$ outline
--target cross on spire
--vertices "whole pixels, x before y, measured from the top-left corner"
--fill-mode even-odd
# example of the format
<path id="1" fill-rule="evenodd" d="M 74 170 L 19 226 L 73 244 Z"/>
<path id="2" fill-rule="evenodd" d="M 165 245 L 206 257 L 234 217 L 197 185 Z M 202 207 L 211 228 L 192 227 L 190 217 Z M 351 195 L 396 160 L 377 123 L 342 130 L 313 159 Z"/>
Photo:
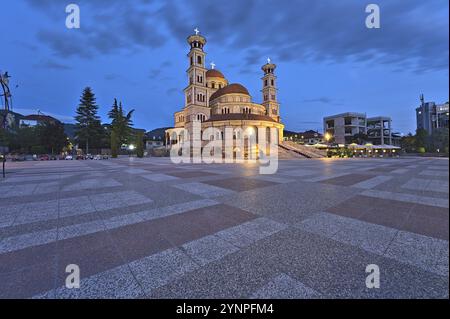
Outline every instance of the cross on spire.
<path id="1" fill-rule="evenodd" d="M 211 65 L 211 69 L 214 69 L 216 65 L 214 62 L 211 62 L 210 65 Z"/>
<path id="2" fill-rule="evenodd" d="M 199 30 L 197 27 L 194 29 L 195 34 L 198 35 L 200 31 Z"/>
<path id="3" fill-rule="evenodd" d="M 267 61 L 270 65 L 271 61 L 270 56 L 269 58 L 268 56 Z"/>

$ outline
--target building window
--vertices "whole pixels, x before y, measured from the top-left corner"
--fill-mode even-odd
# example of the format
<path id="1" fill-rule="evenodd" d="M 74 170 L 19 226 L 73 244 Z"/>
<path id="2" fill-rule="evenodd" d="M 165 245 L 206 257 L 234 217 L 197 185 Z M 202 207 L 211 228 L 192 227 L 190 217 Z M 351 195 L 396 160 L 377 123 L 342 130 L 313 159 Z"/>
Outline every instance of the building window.
<path id="1" fill-rule="evenodd" d="M 202 65 L 202 57 L 201 56 L 197 56 L 197 63 L 201 65 Z"/>
<path id="2" fill-rule="evenodd" d="M 193 65 L 193 56 L 191 56 L 190 59 L 190 65 Z"/>
<path id="3" fill-rule="evenodd" d="M 206 115 L 202 114 L 197 114 L 197 120 L 201 122 L 204 122 L 206 119 Z"/>
<path id="4" fill-rule="evenodd" d="M 215 87 L 215 85 L 214 81 L 211 85 L 211 86 L 214 90 Z"/>
<path id="5" fill-rule="evenodd" d="M 274 80 L 272 78 L 271 83 L 271 85 L 274 86 Z"/>
<path id="6" fill-rule="evenodd" d="M 264 85 L 267 86 L 268 84 L 267 78 L 264 82 Z"/>
<path id="7" fill-rule="evenodd" d="M 201 93 L 200 93 L 198 94 L 197 95 L 197 101 L 200 102 L 205 102 L 205 95 Z"/>

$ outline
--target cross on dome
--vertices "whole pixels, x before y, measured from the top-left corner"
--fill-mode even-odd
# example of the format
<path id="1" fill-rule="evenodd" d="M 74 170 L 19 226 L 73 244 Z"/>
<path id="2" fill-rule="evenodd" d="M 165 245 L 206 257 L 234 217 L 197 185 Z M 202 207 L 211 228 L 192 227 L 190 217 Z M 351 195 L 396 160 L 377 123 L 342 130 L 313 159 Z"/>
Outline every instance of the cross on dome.
<path id="1" fill-rule="evenodd" d="M 199 30 L 197 27 L 194 29 L 195 34 L 198 35 L 200 31 Z"/>
<path id="2" fill-rule="evenodd" d="M 214 69 L 216 65 L 214 62 L 211 62 L 210 65 L 211 65 L 211 69 Z"/>
<path id="3" fill-rule="evenodd" d="M 268 56 L 267 61 L 270 65 L 271 61 L 270 56 L 269 58 Z"/>

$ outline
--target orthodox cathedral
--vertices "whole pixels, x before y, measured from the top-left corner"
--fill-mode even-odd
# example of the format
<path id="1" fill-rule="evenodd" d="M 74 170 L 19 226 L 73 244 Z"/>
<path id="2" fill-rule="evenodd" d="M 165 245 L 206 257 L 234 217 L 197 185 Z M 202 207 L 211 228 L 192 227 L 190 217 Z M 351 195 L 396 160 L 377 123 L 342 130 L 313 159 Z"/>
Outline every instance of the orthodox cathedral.
<path id="1" fill-rule="evenodd" d="M 239 83 L 229 83 L 223 73 L 216 69 L 212 62 L 210 70 L 205 67 L 206 54 L 204 50 L 207 41 L 196 29 L 194 34 L 186 38 L 190 48 L 188 55 L 189 66 L 187 70 L 188 84 L 184 91 L 185 100 L 183 109 L 174 114 L 175 126 L 166 131 L 166 142 L 169 147 L 174 144 L 186 142 L 189 138 L 186 132 L 192 132 L 194 122 L 200 123 L 202 132 L 211 127 L 218 129 L 223 133 L 217 139 L 223 139 L 225 128 L 232 128 L 236 130 L 250 130 L 257 135 L 258 129 L 265 128 L 268 133 L 270 129 L 277 131 L 277 144 L 282 141 L 284 125 L 281 123 L 278 103 L 275 70 L 277 66 L 269 61 L 261 67 L 263 72 L 262 81 L 262 104 L 254 103 L 247 89 Z"/>

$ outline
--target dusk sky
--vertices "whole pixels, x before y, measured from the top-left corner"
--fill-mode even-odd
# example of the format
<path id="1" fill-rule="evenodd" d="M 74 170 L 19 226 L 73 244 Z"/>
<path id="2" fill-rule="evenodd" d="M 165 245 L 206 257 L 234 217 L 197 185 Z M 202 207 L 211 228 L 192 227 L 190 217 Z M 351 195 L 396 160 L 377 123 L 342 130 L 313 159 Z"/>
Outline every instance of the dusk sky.
<path id="1" fill-rule="evenodd" d="M 91 86 L 96 94 L 103 122 L 115 98 L 121 100 L 126 109 L 135 108 L 134 125 L 147 130 L 173 125 L 173 113 L 183 106 L 183 88 L 187 85 L 188 47 L 186 40 L 196 26 L 206 38 L 207 65 L 213 61 L 230 83 L 237 82 L 247 87 L 255 102 L 261 102 L 261 67 L 269 56 L 276 63 L 282 120 L 288 130 L 322 129 L 322 117 L 347 111 L 364 112 L 369 116 L 384 115 L 392 117 L 395 131 L 406 133 L 415 131 L 415 108 L 419 103 L 419 94 L 424 93 L 426 101 L 448 102 L 449 69 L 448 0 L 389 0 L 383 1 L 337 0 L 281 1 L 232 0 L 222 1 L 83 0 L 73 1 L 81 8 L 81 29 L 67 29 L 65 8 L 72 1 L 54 0 L 0 0 L 2 27 L 0 34 L 0 70 L 10 72 L 14 111 L 24 114 L 35 113 L 37 109 L 71 123 L 84 86 Z M 381 29 L 367 29 L 365 6 L 374 2 L 381 7 Z"/>

